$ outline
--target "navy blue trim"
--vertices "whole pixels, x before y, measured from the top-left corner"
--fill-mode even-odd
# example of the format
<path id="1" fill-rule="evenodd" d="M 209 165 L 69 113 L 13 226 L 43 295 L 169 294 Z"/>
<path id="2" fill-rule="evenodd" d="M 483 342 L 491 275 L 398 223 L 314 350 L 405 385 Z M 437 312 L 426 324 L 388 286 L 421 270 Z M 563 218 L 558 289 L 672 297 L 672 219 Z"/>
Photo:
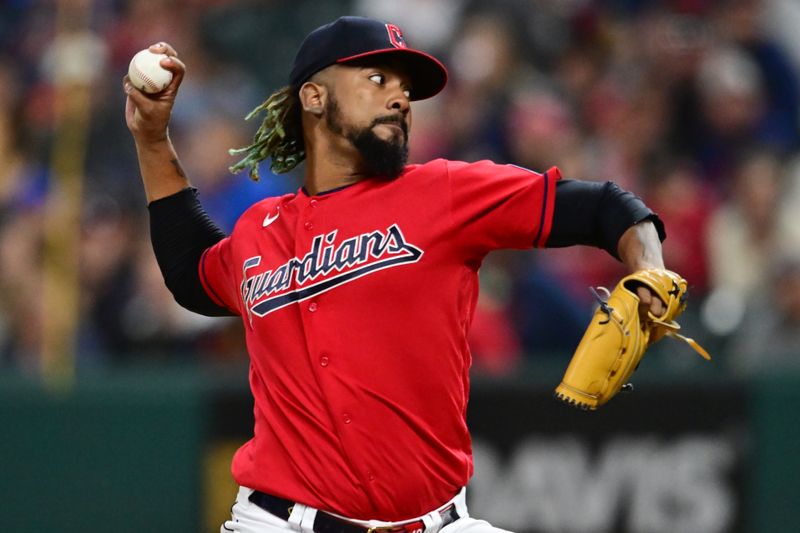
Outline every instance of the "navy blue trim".
<path id="1" fill-rule="evenodd" d="M 540 219 L 539 224 L 539 228 L 536 236 L 534 240 L 534 247 L 540 247 L 540 241 L 544 227 L 544 223 L 547 209 L 548 194 L 549 188 L 549 183 L 550 179 L 547 172 L 543 175 L 545 179 L 543 202 L 543 207 L 541 211 Z"/>
<path id="2" fill-rule="evenodd" d="M 310 194 L 306 189 L 305 186 L 301 186 L 301 190 L 307 197 L 312 198 L 315 196 L 320 196 L 330 194 L 351 187 L 356 184 L 360 183 L 360 179 L 359 181 L 349 184 L 344 185 L 328 190 L 319 192 L 314 195 Z"/>
<path id="3" fill-rule="evenodd" d="M 361 276 L 377 270 L 402 264 L 417 262 L 423 253 L 419 250 L 414 250 L 408 255 L 392 258 L 374 263 L 306 288 L 288 293 L 263 301 L 251 308 L 252 312 L 258 316 L 262 317 L 272 311 L 290 304 L 301 301 Z"/>

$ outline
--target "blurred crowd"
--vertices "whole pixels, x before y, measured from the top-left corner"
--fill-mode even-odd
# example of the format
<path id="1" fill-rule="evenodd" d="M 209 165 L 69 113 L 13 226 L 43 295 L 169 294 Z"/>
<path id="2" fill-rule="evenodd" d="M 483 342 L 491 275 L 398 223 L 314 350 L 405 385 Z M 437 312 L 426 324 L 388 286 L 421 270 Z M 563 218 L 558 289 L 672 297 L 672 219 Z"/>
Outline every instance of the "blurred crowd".
<path id="1" fill-rule="evenodd" d="M 255 128 L 242 117 L 285 81 L 297 46 L 308 31 L 345 13 L 372 16 L 400 25 L 409 43 L 441 57 L 451 73 L 447 90 L 431 100 L 415 103 L 410 151 L 413 163 L 439 157 L 516 163 L 540 172 L 557 165 L 568 178 L 614 181 L 643 198 L 663 218 L 669 235 L 663 246 L 667 266 L 690 280 L 692 302 L 682 322 L 687 334 L 709 346 L 721 369 L 742 374 L 800 366 L 800 33 L 800 4 L 794 0 L 344 0 L 327 1 L 125 0 L 8 0 L 0 8 L 0 369 L 34 373 L 39 369 L 43 321 L 54 302 L 41 298 L 47 198 L 61 178 L 52 165 L 58 138 L 58 81 L 74 62 L 78 77 L 90 80 L 90 107 L 85 152 L 73 154 L 81 162 L 80 245 L 74 251 L 80 264 L 77 349 L 79 369 L 144 360 L 245 361 L 246 355 L 238 319 L 207 319 L 180 309 L 165 289 L 149 243 L 147 214 L 133 142 L 125 125 L 121 80 L 134 53 L 152 43 L 167 40 L 177 49 L 188 69 L 169 130 L 184 166 L 209 213 L 227 232 L 248 205 L 266 196 L 297 190 L 300 174 L 274 176 L 264 169 L 260 183 L 228 172 L 228 148 L 244 146 Z M 620 264 L 598 248 L 574 247 L 490 255 L 481 271 L 482 292 L 470 337 L 476 373 L 499 374 L 572 352 L 594 309 L 588 286 L 613 286 L 625 272 Z M 691 351 L 669 346 L 684 353 L 663 358 L 676 366 L 693 364 Z"/>

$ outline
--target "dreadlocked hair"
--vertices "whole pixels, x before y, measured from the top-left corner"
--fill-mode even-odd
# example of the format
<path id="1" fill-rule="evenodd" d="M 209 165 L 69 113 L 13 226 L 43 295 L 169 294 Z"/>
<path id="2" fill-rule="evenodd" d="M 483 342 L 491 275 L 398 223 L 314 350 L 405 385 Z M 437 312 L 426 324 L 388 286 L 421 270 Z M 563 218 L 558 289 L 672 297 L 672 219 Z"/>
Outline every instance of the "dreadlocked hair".
<path id="1" fill-rule="evenodd" d="M 304 160 L 305 155 L 300 116 L 300 107 L 296 89 L 289 85 L 275 92 L 265 101 L 246 116 L 244 120 L 250 120 L 261 113 L 265 115 L 249 146 L 228 150 L 231 156 L 244 156 L 241 160 L 228 169 L 233 173 L 237 173 L 249 167 L 249 177 L 255 181 L 259 180 L 259 163 L 271 157 L 270 167 L 273 172 L 278 173 L 288 172 Z"/>

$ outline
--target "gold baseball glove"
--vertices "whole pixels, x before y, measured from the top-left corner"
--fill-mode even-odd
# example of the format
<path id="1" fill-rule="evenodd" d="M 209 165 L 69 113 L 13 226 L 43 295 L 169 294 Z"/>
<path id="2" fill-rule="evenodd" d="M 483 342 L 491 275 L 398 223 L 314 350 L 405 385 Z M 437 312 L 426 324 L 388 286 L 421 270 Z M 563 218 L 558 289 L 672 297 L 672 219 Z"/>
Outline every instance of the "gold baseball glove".
<path id="1" fill-rule="evenodd" d="M 673 336 L 686 342 L 707 360 L 711 359 L 708 353 L 694 341 L 677 333 L 681 327 L 674 321 L 686 307 L 687 281 L 676 273 L 661 269 L 650 269 L 638 271 L 622 279 L 612 292 L 600 287 L 607 298 L 603 299 L 595 290 L 599 305 L 569 364 L 561 383 L 555 390 L 556 398 L 582 409 L 593 410 L 607 402 L 623 388 L 633 388 L 627 381 L 638 366 L 647 348 L 665 335 Z M 648 287 L 664 304 L 664 310 L 659 317 L 649 312 L 646 320 L 641 320 L 639 308 L 640 299 L 635 290 L 640 284 Z"/>

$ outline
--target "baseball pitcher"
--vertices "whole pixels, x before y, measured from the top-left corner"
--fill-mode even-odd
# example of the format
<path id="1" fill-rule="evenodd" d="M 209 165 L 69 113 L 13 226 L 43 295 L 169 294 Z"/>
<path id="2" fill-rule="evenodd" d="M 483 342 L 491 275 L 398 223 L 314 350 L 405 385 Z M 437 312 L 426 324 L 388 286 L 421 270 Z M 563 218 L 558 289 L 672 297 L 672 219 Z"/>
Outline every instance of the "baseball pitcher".
<path id="1" fill-rule="evenodd" d="M 556 167 L 542 173 L 512 165 L 439 159 L 423 164 L 406 164 L 414 101 L 436 96 L 445 86 L 448 72 L 438 59 L 408 46 L 399 27 L 367 18 L 343 17 L 308 34 L 298 51 L 286 86 L 269 97 L 252 116 L 264 116 L 251 145 L 233 152 L 242 159 L 232 168 L 258 178 L 258 164 L 267 159 L 275 172 L 285 172 L 305 161 L 303 186 L 295 193 L 259 201 L 243 214 L 230 235 L 224 235 L 205 213 L 196 191 L 183 171 L 168 134 L 169 117 L 186 69 L 170 44 L 152 45 L 151 51 L 169 56 L 160 63 L 174 75 L 164 92 L 146 95 L 124 79 L 127 124 L 134 138 L 149 207 L 153 247 L 167 286 L 181 305 L 204 315 L 237 315 L 243 321 L 251 364 L 249 380 L 255 403 L 253 437 L 233 456 L 232 475 L 241 487 L 229 520 L 220 532 L 415 533 L 495 533 L 503 531 L 469 515 L 464 492 L 473 470 L 471 443 L 465 417 L 469 392 L 470 351 L 466 339 L 478 296 L 478 271 L 486 254 L 496 249 L 590 245 L 602 247 L 633 273 L 611 299 L 603 299 L 593 337 L 609 338 L 598 351 L 588 342 L 577 355 L 558 390 L 559 397 L 584 408 L 597 408 L 620 389 L 646 345 L 677 329 L 674 319 L 684 304 L 685 281 L 664 269 L 660 244 L 665 235 L 661 221 L 639 198 L 613 184 L 563 179 Z M 625 331 L 636 333 L 636 346 L 621 347 Z"/>

